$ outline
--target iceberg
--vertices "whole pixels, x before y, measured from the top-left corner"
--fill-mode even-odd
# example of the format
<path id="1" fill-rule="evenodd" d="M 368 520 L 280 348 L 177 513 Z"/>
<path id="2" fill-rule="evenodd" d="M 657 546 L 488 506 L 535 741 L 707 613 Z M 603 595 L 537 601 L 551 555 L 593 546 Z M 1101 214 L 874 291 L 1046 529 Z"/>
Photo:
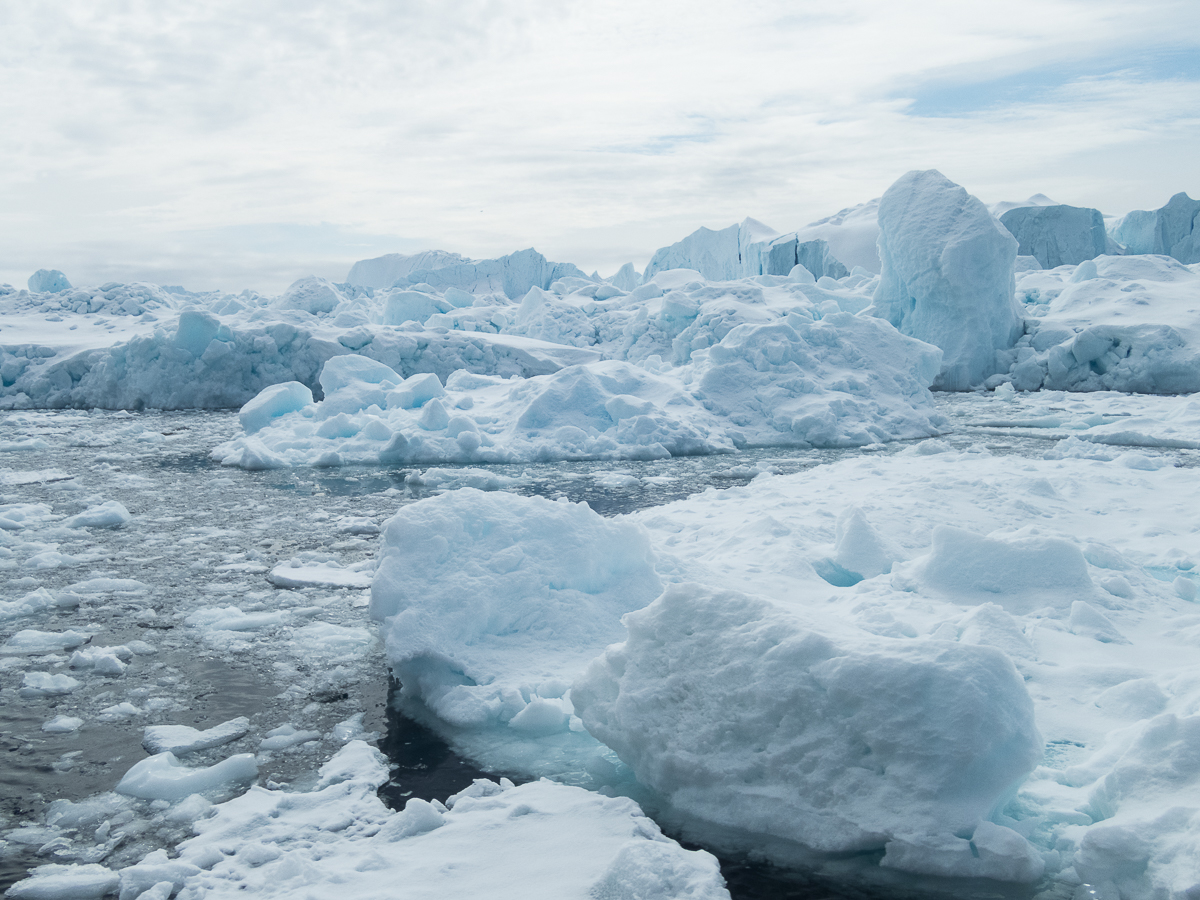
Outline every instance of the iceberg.
<path id="1" fill-rule="evenodd" d="M 1124 246 L 1126 253 L 1167 255 L 1185 264 L 1200 263 L 1200 201 L 1193 200 L 1184 191 L 1176 194 L 1160 209 L 1153 211 L 1135 210 L 1114 221 L 1110 227 L 1111 239 Z"/>
<path id="2" fill-rule="evenodd" d="M 870 313 L 890 321 L 900 331 L 943 349 L 942 369 L 934 383 L 935 389 L 966 390 L 978 385 L 998 370 L 997 351 L 1009 349 L 1023 332 L 1022 319 L 1014 298 L 1014 267 L 1018 242 L 993 218 L 981 202 L 934 170 L 909 172 L 889 188 L 879 204 L 881 277 Z"/>
<path id="3" fill-rule="evenodd" d="M 1118 249 L 1108 237 L 1101 213 L 1097 210 L 1061 205 L 1015 208 L 1000 216 L 1000 222 L 1018 241 L 1018 255 L 1035 257 L 1042 268 L 1051 269 L 1063 265 L 1074 265 Z"/>

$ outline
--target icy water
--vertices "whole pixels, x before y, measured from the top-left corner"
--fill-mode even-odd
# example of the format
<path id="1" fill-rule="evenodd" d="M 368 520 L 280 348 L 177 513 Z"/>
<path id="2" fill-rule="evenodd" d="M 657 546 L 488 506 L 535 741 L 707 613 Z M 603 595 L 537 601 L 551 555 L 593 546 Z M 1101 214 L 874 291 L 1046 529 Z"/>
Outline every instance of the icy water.
<path id="1" fill-rule="evenodd" d="M 348 588 L 277 589 L 266 579 L 271 567 L 294 558 L 370 568 L 377 539 L 364 524 L 380 524 L 401 505 L 461 484 L 584 501 L 605 516 L 661 504 L 707 489 L 742 485 L 762 471 L 792 473 L 852 455 L 899 453 L 902 443 L 847 451 L 751 451 L 729 456 L 630 462 L 492 466 L 485 470 L 344 469 L 253 472 L 223 469 L 208 461 L 207 450 L 238 430 L 235 412 L 125 413 L 15 412 L 0 420 L 0 504 L 34 504 L 24 528 L 0 530 L 0 601 L 14 601 L 42 587 L 60 604 L 34 616 L 0 619 L 0 646 L 22 629 L 81 632 L 94 647 L 137 646 L 120 677 L 70 669 L 68 651 L 0 656 L 0 891 L 43 862 L 102 861 L 116 868 L 187 835 L 187 828 L 151 803 L 128 802 L 102 831 L 85 824 L 73 830 L 45 826 L 51 803 L 110 792 L 128 768 L 148 755 L 141 745 L 142 730 L 150 724 L 214 725 L 237 716 L 249 717 L 251 731 L 238 741 L 188 756 L 189 765 L 209 764 L 237 752 L 257 752 L 266 733 L 284 724 L 323 736 L 265 756 L 260 782 L 303 787 L 314 780 L 316 767 L 341 745 L 333 731 L 376 738 L 397 769 L 381 793 L 389 804 L 400 807 L 409 797 L 444 798 L 482 774 L 431 731 L 395 710 L 381 649 L 366 614 L 369 590 Z M 735 897 L 858 897 L 863 895 L 741 860 L 725 859 L 723 869 Z M 991 453 L 1040 456 L 1049 444 L 1035 437 L 962 427 L 943 439 L 956 446 L 986 446 Z M 122 528 L 68 529 L 45 515 L 69 516 L 111 499 L 124 504 L 133 520 Z M 28 672 L 67 673 L 81 684 L 69 694 L 39 698 L 20 696 Z M 204 625 L 230 606 L 250 616 L 230 631 Z M 58 714 L 84 720 L 76 732 L 47 733 L 41 725 Z M 339 642 L 336 657 L 321 657 L 320 647 L 333 633 Z M 1198 453 L 1169 450 L 1178 464 L 1195 465 Z M 960 401 L 950 396 L 939 401 L 953 419 Z M 1000 896 L 966 885 L 958 896 Z"/>

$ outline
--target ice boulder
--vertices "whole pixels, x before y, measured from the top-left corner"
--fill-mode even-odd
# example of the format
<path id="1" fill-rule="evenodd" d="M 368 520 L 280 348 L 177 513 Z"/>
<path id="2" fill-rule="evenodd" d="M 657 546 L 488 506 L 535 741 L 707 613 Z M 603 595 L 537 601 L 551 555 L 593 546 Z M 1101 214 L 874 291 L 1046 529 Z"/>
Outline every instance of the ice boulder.
<path id="1" fill-rule="evenodd" d="M 371 617 L 383 621 L 387 656 L 405 694 L 422 700 L 442 719 L 465 728 L 507 723 L 520 732 L 566 731 L 570 707 L 561 699 L 569 683 L 598 652 L 621 635 L 620 616 L 648 604 L 661 589 L 645 533 L 636 526 L 604 519 L 585 505 L 462 488 L 403 507 L 386 525 L 371 597 Z"/>
<path id="2" fill-rule="evenodd" d="M 1062 205 L 1039 207 L 1022 207 L 1010 210 L 1000 217 L 1001 224 L 1018 240 L 1018 255 L 1035 257 L 1042 268 L 1049 269 L 1062 265 L 1075 265 L 1108 252 L 1108 238 L 1102 214 L 1098 210 Z"/>
<path id="3" fill-rule="evenodd" d="M 909 172 L 888 189 L 879 205 L 881 277 L 870 312 L 891 322 L 902 332 L 939 347 L 945 352 L 935 389 L 964 390 L 980 384 L 998 370 L 997 351 L 1009 349 L 1022 332 L 1022 319 L 1014 297 L 1014 268 L 1018 244 L 980 201 L 935 170 Z"/>
<path id="4" fill-rule="evenodd" d="M 1011 660 L 995 649 L 947 642 L 881 638 L 848 633 L 835 639 L 813 630 L 803 619 L 767 601 L 736 592 L 674 584 L 649 606 L 626 616 L 627 640 L 608 648 L 572 687 L 572 701 L 588 732 L 612 748 L 644 784 L 661 793 L 679 813 L 717 826 L 800 844 L 824 853 L 853 853 L 971 834 L 1005 803 L 1042 757 L 1042 740 L 1034 723 L 1033 704 Z"/>
<path id="5" fill-rule="evenodd" d="M 244 431 L 248 434 L 258 431 L 278 417 L 301 409 L 314 403 L 312 391 L 305 385 L 294 381 L 268 386 L 243 406 L 239 413 L 239 421 Z"/>
<path id="6" fill-rule="evenodd" d="M 1064 538 L 1040 535 L 987 537 L 962 529 L 944 525 L 933 528 L 931 553 L 913 563 L 913 573 L 901 578 L 914 578 L 923 592 L 952 599 L 960 604 L 996 603 L 1012 614 L 1023 615 L 1048 606 L 1067 615 L 1074 601 L 1093 599 L 1097 592 L 1088 572 L 1087 563 L 1078 545 Z"/>
<path id="7" fill-rule="evenodd" d="M 274 305 L 281 309 L 300 310 L 317 316 L 326 315 L 334 311 L 343 298 L 335 286 L 326 280 L 315 276 L 307 276 L 292 283 L 276 301 Z"/>
<path id="8" fill-rule="evenodd" d="M 59 293 L 69 290 L 73 287 L 62 271 L 54 269 L 40 269 L 28 278 L 28 289 L 34 293 Z"/>
<path id="9" fill-rule="evenodd" d="M 231 785 L 252 781 L 257 775 L 257 764 L 252 753 L 237 754 L 209 767 L 191 768 L 184 766 L 170 751 L 164 751 L 134 764 L 125 774 L 115 788 L 116 792 L 147 800 L 178 801 L 192 794 L 222 790 Z"/>
<path id="10" fill-rule="evenodd" d="M 91 863 L 87 864 L 50 864 L 37 867 L 27 879 L 17 882 L 4 894 L 10 900 L 98 900 L 116 891 L 119 883 L 118 873 L 100 864 Z"/>
<path id="11" fill-rule="evenodd" d="M 174 343 L 198 358 L 204 354 L 211 341 L 217 337 L 222 325 L 217 317 L 209 313 L 194 309 L 181 312 L 174 339 Z"/>

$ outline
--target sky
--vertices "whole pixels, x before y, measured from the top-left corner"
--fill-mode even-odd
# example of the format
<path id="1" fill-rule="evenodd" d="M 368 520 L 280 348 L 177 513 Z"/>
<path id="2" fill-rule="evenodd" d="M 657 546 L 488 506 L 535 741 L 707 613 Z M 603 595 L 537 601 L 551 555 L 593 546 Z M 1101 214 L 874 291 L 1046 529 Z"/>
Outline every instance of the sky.
<path id="1" fill-rule="evenodd" d="M 533 246 L 548 257 L 607 275 L 629 260 L 641 270 L 654 251 L 703 226 L 721 228 L 751 216 L 785 232 L 879 195 L 907 170 L 937 168 L 988 204 L 1043 193 L 1057 201 L 1114 213 L 1161 206 L 1177 191 L 1200 197 L 1200 15 L 1194 0 L 1012 0 L 966 4 L 958 0 L 789 0 L 637 0 L 337 0 L 187 0 L 23 0 L 0 8 L 0 282 L 21 286 L 36 268 L 61 268 L 74 284 L 149 281 L 201 290 L 277 292 L 309 273 L 340 281 L 357 258 L 437 248 L 485 259 Z"/>

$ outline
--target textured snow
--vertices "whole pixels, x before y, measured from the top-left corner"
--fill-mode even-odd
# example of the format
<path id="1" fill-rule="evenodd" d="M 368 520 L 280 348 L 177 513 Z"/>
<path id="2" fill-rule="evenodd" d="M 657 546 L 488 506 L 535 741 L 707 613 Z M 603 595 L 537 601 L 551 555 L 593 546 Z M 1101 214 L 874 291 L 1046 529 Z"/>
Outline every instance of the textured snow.
<path id="1" fill-rule="evenodd" d="M 245 795 L 213 807 L 210 816 L 195 822 L 196 835 L 180 844 L 177 860 L 158 852 L 119 873 L 122 895 L 145 897 L 157 885 L 182 900 L 214 900 L 244 896 L 279 897 L 344 895 L 367 900 L 396 896 L 398 881 L 405 897 L 434 899 L 449 896 L 592 898 L 639 898 L 643 900 L 728 900 L 715 858 L 703 851 L 687 851 L 671 840 L 629 799 L 611 798 L 547 781 L 515 786 L 504 778 L 499 783 L 481 779 L 442 803 L 411 799 L 399 813 L 387 809 L 375 794 L 389 774 L 381 754 L 359 740 L 351 741 L 321 768 L 318 784 L 306 792 L 290 792 L 254 787 Z"/>

